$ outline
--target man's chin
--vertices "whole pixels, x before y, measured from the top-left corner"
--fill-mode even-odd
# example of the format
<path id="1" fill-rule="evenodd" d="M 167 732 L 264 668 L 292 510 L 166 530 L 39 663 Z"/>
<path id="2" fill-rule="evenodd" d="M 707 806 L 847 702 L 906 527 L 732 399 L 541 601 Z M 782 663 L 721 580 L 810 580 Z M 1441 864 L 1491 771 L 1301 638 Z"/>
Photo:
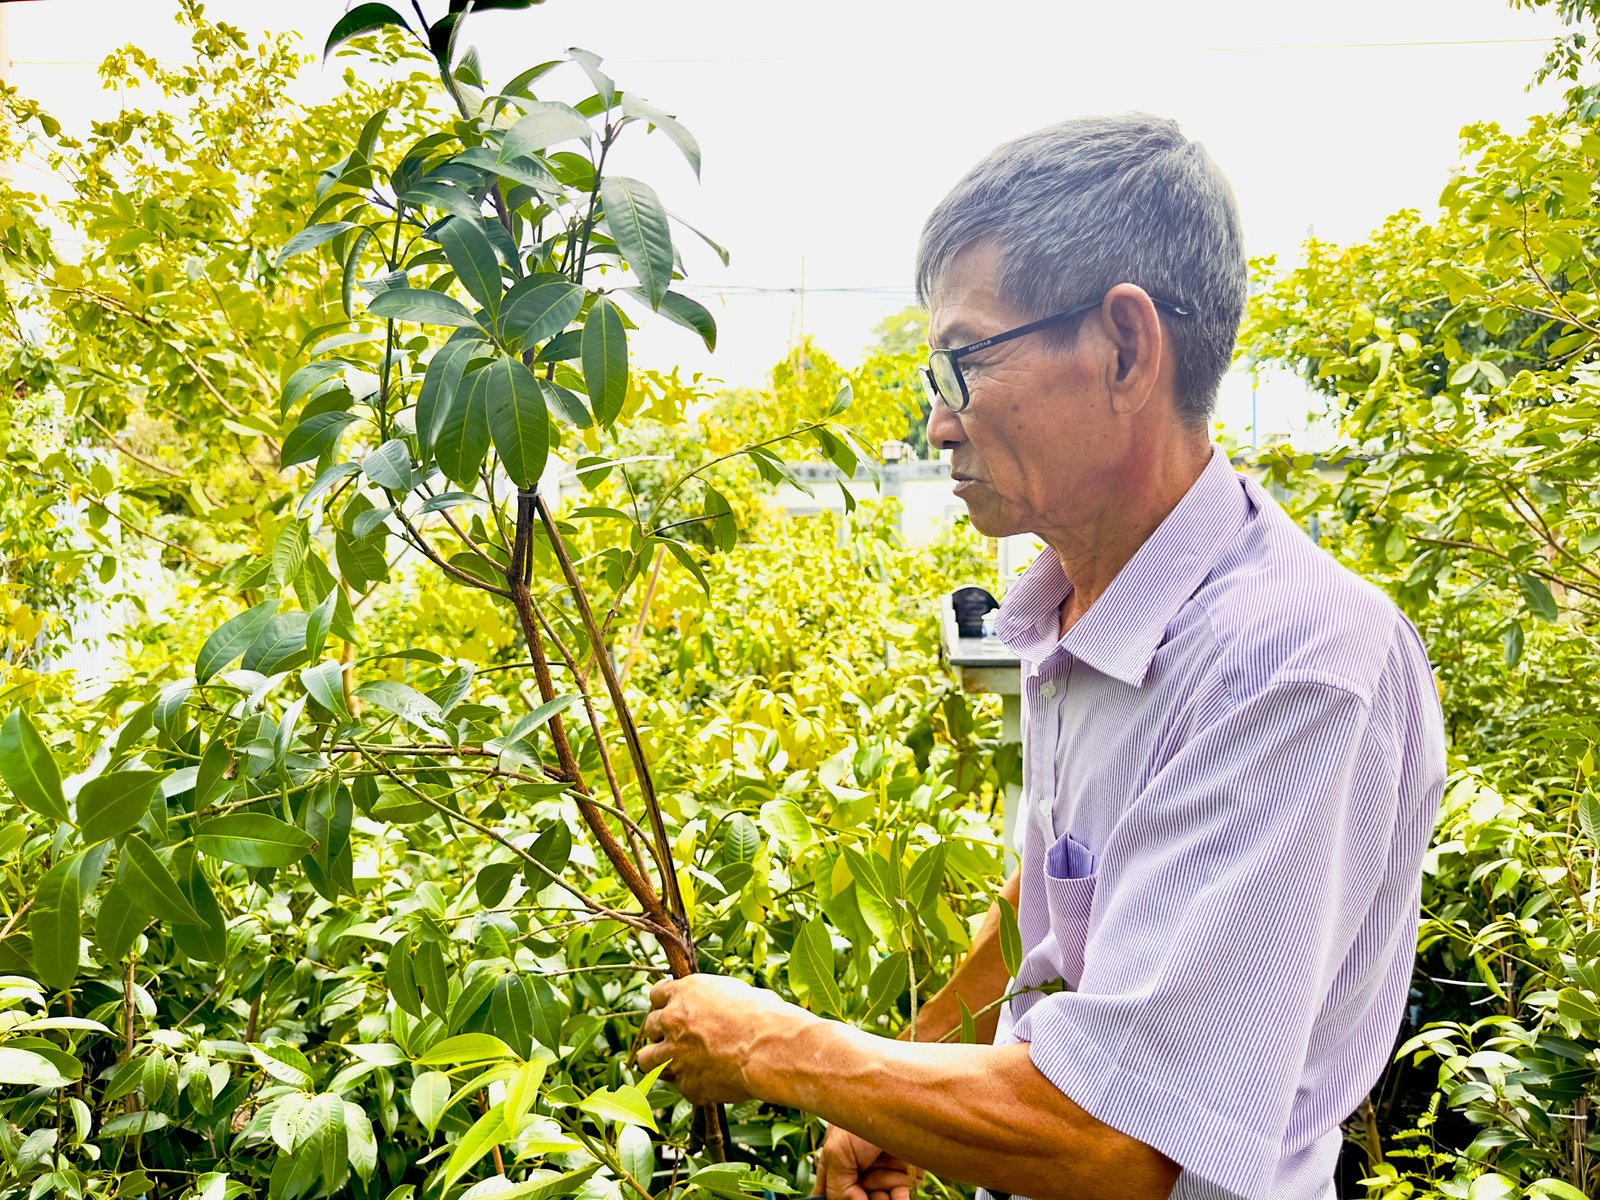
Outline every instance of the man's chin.
<path id="1" fill-rule="evenodd" d="M 967 505 L 970 523 L 975 530 L 986 537 L 1006 537 L 1023 531 L 1005 518 L 1002 513 L 987 505 L 968 501 Z"/>

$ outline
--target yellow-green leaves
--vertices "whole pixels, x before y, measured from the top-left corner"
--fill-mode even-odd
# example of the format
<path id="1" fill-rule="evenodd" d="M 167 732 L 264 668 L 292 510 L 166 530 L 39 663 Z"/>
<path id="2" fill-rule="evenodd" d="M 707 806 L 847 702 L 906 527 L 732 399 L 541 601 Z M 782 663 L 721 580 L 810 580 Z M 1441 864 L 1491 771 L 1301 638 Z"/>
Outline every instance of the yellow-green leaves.
<path id="1" fill-rule="evenodd" d="M 1015 909 L 1005 897 L 1000 897 L 998 903 L 1000 922 L 999 935 L 1003 961 L 1008 974 L 1014 979 L 1017 975 L 1023 959 L 1023 947 Z"/>
<path id="2" fill-rule="evenodd" d="M 261 603 L 227 621 L 208 637 L 197 658 L 195 668 L 195 680 L 203 684 L 242 655 L 245 651 L 267 627 L 278 607 L 276 599 Z"/>
<path id="3" fill-rule="evenodd" d="M 41 815 L 60 821 L 69 819 L 62 789 L 60 772 L 47 746 L 25 712 L 16 708 L 9 714 L 0 730 L 0 776 L 19 802 Z"/>

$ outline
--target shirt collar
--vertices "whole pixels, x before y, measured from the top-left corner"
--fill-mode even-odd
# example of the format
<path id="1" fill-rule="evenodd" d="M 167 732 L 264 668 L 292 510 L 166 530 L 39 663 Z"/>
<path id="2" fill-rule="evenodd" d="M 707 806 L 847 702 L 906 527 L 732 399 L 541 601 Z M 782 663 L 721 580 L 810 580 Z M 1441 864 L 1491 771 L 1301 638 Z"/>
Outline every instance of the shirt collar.
<path id="1" fill-rule="evenodd" d="M 1060 607 L 1072 589 L 1056 554 L 1047 547 L 1007 592 L 995 627 L 1002 641 L 1025 661 L 1040 662 L 1058 648 L 1105 674 L 1133 687 L 1140 686 L 1169 625 L 1203 582 L 1247 519 L 1252 507 L 1243 480 L 1220 447 L 1213 446 L 1211 460 L 1182 499 L 1119 572 L 1110 585 L 1062 639 L 1058 637 Z"/>

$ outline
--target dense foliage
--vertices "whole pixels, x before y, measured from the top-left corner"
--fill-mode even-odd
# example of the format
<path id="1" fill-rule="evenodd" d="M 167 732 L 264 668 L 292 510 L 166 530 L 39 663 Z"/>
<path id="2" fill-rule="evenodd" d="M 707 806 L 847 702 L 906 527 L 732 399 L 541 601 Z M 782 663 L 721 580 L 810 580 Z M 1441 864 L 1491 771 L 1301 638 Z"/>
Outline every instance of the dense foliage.
<path id="1" fill-rule="evenodd" d="M 1255 360 L 1295 366 L 1340 415 L 1346 443 L 1329 457 L 1344 466 L 1328 484 L 1310 472 L 1311 458 L 1283 447 L 1269 464 L 1331 545 L 1365 576 L 1384 582 L 1424 631 L 1442 688 L 1454 769 L 1424 881 L 1424 918 L 1409 1041 L 1357 1133 L 1369 1153 L 1368 1181 L 1375 1196 L 1591 1196 L 1600 1191 L 1600 1131 L 1593 1116 L 1600 1076 L 1600 803 L 1595 787 L 1597 645 L 1594 630 L 1600 610 L 1600 372 L 1600 288 L 1593 273 L 1600 132 L 1581 87 L 1566 110 L 1536 119 L 1520 134 L 1481 124 L 1463 132 L 1466 165 L 1444 190 L 1436 217 L 1402 211 L 1359 246 L 1309 245 L 1305 266 L 1262 282 L 1244 337 Z"/>
<path id="2" fill-rule="evenodd" d="M 4 923 L 0 931 L 0 1191 L 41 1195 L 556 1195 L 804 1189 L 819 1131 L 809 1117 L 750 1106 L 695 1114 L 629 1064 L 647 983 L 664 971 L 732 971 L 860 1024 L 897 1031 L 958 957 L 1003 868 L 992 824 L 997 723 L 940 678 L 932 637 L 935 596 L 987 571 L 970 538 L 913 556 L 898 541 L 890 505 L 785 526 L 768 516 L 762 492 L 792 475 L 781 453 L 800 437 L 851 477 L 861 459 L 840 374 L 818 364 L 747 407 L 629 367 L 625 339 L 635 320 L 664 315 L 712 344 L 711 314 L 679 291 L 681 234 L 648 183 L 606 173 L 607 152 L 622 133 L 670 137 L 697 170 L 699 147 L 671 115 L 620 89 L 587 51 L 532 67 L 496 91 L 481 78 L 458 5 L 421 30 L 384 5 L 359 5 L 332 32 L 329 51 L 360 50 L 338 99 L 306 109 L 286 89 L 304 60 L 282 39 L 259 47 L 185 2 L 196 62 L 167 68 L 130 48 L 105 64 L 107 82 L 147 79 L 166 101 L 71 139 L 25 98 L 7 92 L 7 153 L 37 153 L 73 183 L 64 202 L 9 193 L 3 244 L 7 453 L 18 481 L 0 496 L 6 565 Z M 863 374 L 866 433 L 907 428 L 904 349 Z M 101 652 L 121 664 L 79 687 L 58 656 L 121 604 Z M 576 464 L 579 495 L 558 512 L 537 490 Z M 806 586 L 790 605 L 754 603 L 803 562 Z M 68 263 L 50 229 L 73 229 L 84 249 Z"/>

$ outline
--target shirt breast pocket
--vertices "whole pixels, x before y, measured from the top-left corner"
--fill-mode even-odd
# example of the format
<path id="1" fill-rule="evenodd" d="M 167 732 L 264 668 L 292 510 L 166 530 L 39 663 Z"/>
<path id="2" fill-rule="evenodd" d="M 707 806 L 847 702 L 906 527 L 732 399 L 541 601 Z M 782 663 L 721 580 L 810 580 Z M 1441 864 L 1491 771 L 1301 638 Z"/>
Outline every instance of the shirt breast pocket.
<path id="1" fill-rule="evenodd" d="M 1048 848 L 1044 865 L 1045 890 L 1049 911 L 1050 929 L 1056 944 L 1061 977 L 1067 987 L 1076 990 L 1081 979 L 1084 966 L 1084 951 L 1089 927 L 1096 882 L 1096 859 L 1094 853 L 1067 832 Z"/>

